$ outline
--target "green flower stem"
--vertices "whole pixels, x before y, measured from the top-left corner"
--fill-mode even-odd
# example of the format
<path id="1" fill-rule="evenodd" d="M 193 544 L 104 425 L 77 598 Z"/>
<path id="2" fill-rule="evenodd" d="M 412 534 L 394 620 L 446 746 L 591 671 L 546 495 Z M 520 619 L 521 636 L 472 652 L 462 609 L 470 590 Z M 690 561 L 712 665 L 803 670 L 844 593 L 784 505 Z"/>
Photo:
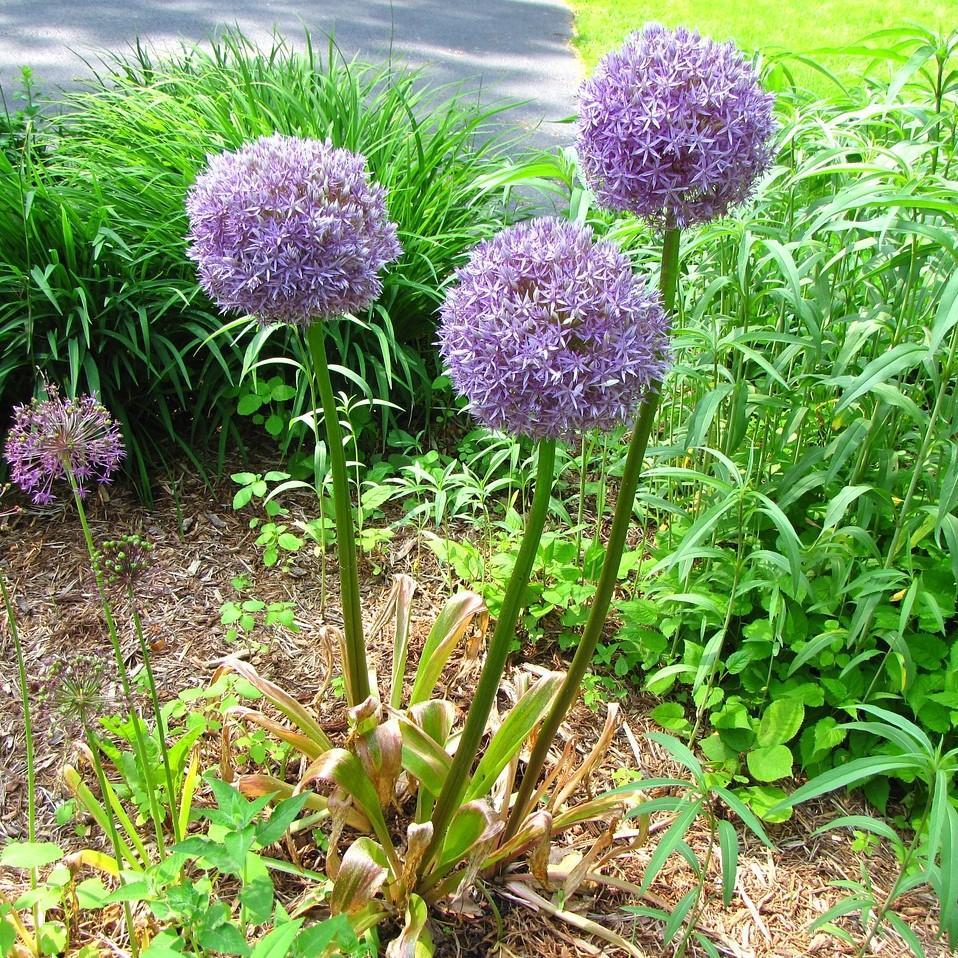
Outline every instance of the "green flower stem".
<path id="1" fill-rule="evenodd" d="M 108 833 L 115 855 L 118 868 L 122 873 L 123 856 L 115 819 L 110 805 L 108 788 L 100 754 L 100 746 L 90 725 L 88 716 L 84 713 L 81 717 L 82 725 L 106 811 L 106 817 L 108 824 Z M 124 915 L 130 941 L 131 954 L 137 958 L 139 949 L 135 934 L 135 927 L 129 901 L 124 903 Z M 121 885 L 125 883 L 121 874 L 119 879 Z"/>
<path id="2" fill-rule="evenodd" d="M 628 449 L 624 472 L 619 486 L 611 530 L 601 571 L 583 635 L 559 692 L 537 735 L 536 742 L 523 776 L 501 843 L 505 843 L 515 835 L 529 811 L 528 807 L 560 725 L 575 701 L 602 634 L 615 589 L 627 535 L 630 525 L 642 467 L 660 396 L 658 386 L 653 386 L 641 404 Z M 664 307 L 670 315 L 674 307 L 678 274 L 679 230 L 672 228 L 665 231 L 663 247 L 660 286 Z"/>
<path id="3" fill-rule="evenodd" d="M 179 816 L 176 812 L 174 784 L 166 736 L 166 729 L 162 714 L 155 678 L 152 668 L 150 650 L 144 634 L 141 617 L 135 604 L 135 597 L 132 587 L 128 587 L 128 596 L 132 610 L 132 617 L 142 656 L 154 714 L 160 751 L 167 785 L 170 815 L 175 841 L 180 841 Z"/>
<path id="4" fill-rule="evenodd" d="M 165 856 L 165 843 L 163 835 L 163 816 L 160 811 L 148 751 L 139 716 L 134 706 L 134 700 L 128 673 L 124 661 L 118 631 L 101 571 L 96 558 L 96 549 L 76 480 L 68 466 L 66 472 L 71 486 L 93 573 L 116 663 L 119 677 L 133 727 L 135 749 L 139 766 L 144 778 L 150 810 L 158 847 L 161 857 Z M 169 814 L 174 817 L 172 807 Z"/>
<path id="5" fill-rule="evenodd" d="M 27 829 L 28 841 L 32 843 L 36 841 L 36 787 L 34 742 L 29 692 L 24 654 L 11 597 L 4 578 L 0 574 L 0 592 L 7 619 L 7 626 L 13 640 L 17 663 L 25 737 L 27 772 Z M 39 932 L 41 922 L 38 905 L 34 904 L 31 909 L 35 929 Z M 30 868 L 30 887 L 36 889 L 38 882 L 38 872 L 36 868 Z"/>
<path id="6" fill-rule="evenodd" d="M 487 650 L 485 661 L 451 767 L 430 820 L 433 827 L 432 842 L 423 859 L 419 874 L 423 876 L 441 848 L 447 830 L 460 805 L 467 786 L 468 778 L 493 707 L 516 629 L 544 526 L 553 488 L 556 452 L 555 440 L 543 440 L 538 445 L 538 459 L 534 493 L 519 551 L 504 596 L 501 610 Z"/>
<path id="7" fill-rule="evenodd" d="M 323 415 L 331 468 L 339 566 L 346 660 L 344 668 L 348 704 L 353 706 L 362 702 L 371 695 L 363 630 L 356 548 L 351 499 L 342 431 L 330 377 L 325 345 L 324 326 L 320 323 L 312 323 L 307 332 L 307 339 L 312 361 L 312 372 L 319 395 Z"/>
<path id="8" fill-rule="evenodd" d="M 34 741 L 25 660 L 12 601 L 4 578 L 0 575 L 0 590 L 7 619 L 7 626 L 13 640 L 17 662 L 26 744 L 28 821 L 28 841 L 33 842 L 36 836 L 36 803 Z M 31 870 L 31 880 L 35 882 L 35 870 Z"/>

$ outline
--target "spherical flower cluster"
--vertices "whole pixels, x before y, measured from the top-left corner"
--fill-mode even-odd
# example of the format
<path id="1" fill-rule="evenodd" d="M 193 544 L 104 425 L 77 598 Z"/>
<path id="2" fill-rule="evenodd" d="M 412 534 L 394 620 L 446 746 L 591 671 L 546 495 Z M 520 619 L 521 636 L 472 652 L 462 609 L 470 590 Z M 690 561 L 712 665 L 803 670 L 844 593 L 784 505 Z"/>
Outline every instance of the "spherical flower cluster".
<path id="1" fill-rule="evenodd" d="M 460 270 L 442 308 L 438 344 L 456 390 L 468 399 L 473 415 L 488 427 L 535 438 L 570 438 L 584 430 L 629 423 L 649 386 L 662 378 L 668 363 L 667 321 L 658 297 L 634 274 L 625 255 L 612 242 L 594 240 L 590 228 L 553 218 L 542 218 L 513 226 L 473 249 L 469 262 Z"/>
<path id="2" fill-rule="evenodd" d="M 265 323 L 279 322 L 306 325 L 314 321 L 363 310 L 382 293 L 379 270 L 401 253 L 395 225 L 387 217 L 384 188 L 370 182 L 363 156 L 320 141 L 279 135 L 257 139 L 239 150 L 213 156 L 188 193 L 187 208 L 190 220 L 188 256 L 197 263 L 200 286 L 222 309 L 252 314 Z"/>
<path id="3" fill-rule="evenodd" d="M 719 44 L 683 27 L 673 32 L 653 23 L 603 59 L 593 76 L 580 88 L 577 148 L 584 177 L 602 205 L 614 210 L 632 212 L 662 227 L 683 227 L 717 218 L 748 197 L 756 180 L 770 165 L 773 97 L 762 90 L 755 72 L 731 43 Z"/>
<path id="4" fill-rule="evenodd" d="M 116 539 L 104 541 L 96 553 L 95 560 L 98 568 L 108 583 L 131 587 L 150 566 L 153 560 L 153 544 L 139 534 L 125 534 Z"/>
<path id="5" fill-rule="evenodd" d="M 53 501 L 52 486 L 56 480 L 74 480 L 81 496 L 86 494 L 91 483 L 108 483 L 125 455 L 118 424 L 94 396 L 85 395 L 75 399 L 63 399 L 55 387 L 47 385 L 48 398 L 15 407 L 13 423 L 5 443 L 5 457 L 10 467 L 11 480 L 39 505 Z"/>

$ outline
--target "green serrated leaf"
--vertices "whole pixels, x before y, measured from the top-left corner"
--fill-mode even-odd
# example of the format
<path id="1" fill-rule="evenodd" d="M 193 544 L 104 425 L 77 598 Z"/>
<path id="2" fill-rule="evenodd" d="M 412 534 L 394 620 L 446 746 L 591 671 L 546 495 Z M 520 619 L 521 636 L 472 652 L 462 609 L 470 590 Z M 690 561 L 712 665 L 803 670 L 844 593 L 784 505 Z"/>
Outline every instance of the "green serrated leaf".
<path id="1" fill-rule="evenodd" d="M 757 744 L 761 749 L 785 744 L 793 738 L 801 728 L 805 713 L 804 705 L 798 698 L 787 697 L 773 702 L 765 709 L 757 734 Z"/>
<path id="2" fill-rule="evenodd" d="M 756 748 L 748 752 L 746 756 L 747 767 L 752 777 L 761 782 L 772 782 L 790 776 L 792 772 L 793 757 L 789 748 L 782 744 L 778 744 L 765 747 Z"/>

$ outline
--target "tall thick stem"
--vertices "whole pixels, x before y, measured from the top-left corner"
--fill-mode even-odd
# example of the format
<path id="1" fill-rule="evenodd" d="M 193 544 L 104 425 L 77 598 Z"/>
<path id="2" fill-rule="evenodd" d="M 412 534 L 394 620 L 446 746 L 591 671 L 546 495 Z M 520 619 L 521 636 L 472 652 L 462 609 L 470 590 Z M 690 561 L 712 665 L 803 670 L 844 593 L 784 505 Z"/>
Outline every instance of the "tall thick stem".
<path id="1" fill-rule="evenodd" d="M 312 372 L 319 395 L 323 416 L 331 469 L 340 576 L 341 599 L 344 624 L 345 652 L 344 674 L 349 705 L 361 704 L 370 694 L 370 688 L 363 630 L 357 560 L 351 498 L 342 431 L 330 377 L 326 353 L 324 328 L 321 323 L 314 323 L 308 328 L 307 337 L 312 363 Z"/>
<path id="2" fill-rule="evenodd" d="M 634 505 L 643 463 L 659 400 L 659 388 L 654 386 L 641 404 L 628 449 L 625 467 L 619 487 L 612 525 L 601 571 L 583 635 L 558 695 L 540 729 L 501 841 L 505 842 L 514 836 L 525 818 L 535 788 L 560 725 L 575 701 L 602 634 L 614 592 L 628 531 L 631 524 Z M 664 237 L 660 283 L 663 304 L 668 314 L 674 309 L 678 272 L 679 230 L 667 229 Z"/>
<path id="3" fill-rule="evenodd" d="M 420 867 L 420 875 L 424 875 L 441 847 L 447 829 L 460 805 L 467 786 L 467 781 L 493 706 L 522 609 L 525 595 L 544 527 L 553 486 L 556 454 L 555 440 L 544 440 L 539 443 L 535 489 L 518 555 L 507 586 L 499 616 L 487 650 L 485 661 L 451 767 L 431 818 L 433 839 Z"/>

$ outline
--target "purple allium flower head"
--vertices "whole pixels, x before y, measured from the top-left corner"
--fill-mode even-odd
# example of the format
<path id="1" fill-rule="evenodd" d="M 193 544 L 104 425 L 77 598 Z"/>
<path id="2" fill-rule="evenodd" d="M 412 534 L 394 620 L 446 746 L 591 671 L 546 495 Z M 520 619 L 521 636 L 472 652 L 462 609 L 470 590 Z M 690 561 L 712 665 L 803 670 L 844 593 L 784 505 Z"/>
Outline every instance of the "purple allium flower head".
<path id="1" fill-rule="evenodd" d="M 48 399 L 35 399 L 29 404 L 15 407 L 13 422 L 5 444 L 5 457 L 10 466 L 12 481 L 39 505 L 53 500 L 52 486 L 55 481 L 73 476 L 83 496 L 92 484 L 108 483 L 125 455 L 118 424 L 94 396 L 85 395 L 75 399 L 62 398 L 55 386 L 46 385 Z"/>
<path id="2" fill-rule="evenodd" d="M 603 207 L 634 213 L 661 227 L 691 225 L 717 218 L 748 197 L 757 178 L 769 167 L 772 157 L 773 97 L 762 90 L 755 71 L 731 43 L 720 44 L 682 27 L 673 32 L 658 24 L 650 24 L 601 61 L 593 76 L 580 87 L 577 148 L 584 177 Z"/>
<path id="3" fill-rule="evenodd" d="M 188 193 L 186 204 L 190 220 L 188 256 L 197 263 L 200 286 L 222 309 L 253 314 L 265 323 L 280 322 L 302 324 L 366 309 L 383 291 L 378 271 L 401 253 L 396 227 L 387 217 L 384 188 L 370 182 L 363 156 L 320 141 L 276 134 L 258 139 L 236 151 L 213 156 Z"/>
<path id="4" fill-rule="evenodd" d="M 657 295 L 634 274 L 624 253 L 610 241 L 595 241 L 590 228 L 554 218 L 542 218 L 514 226 L 475 247 L 466 266 L 459 269 L 441 311 L 439 346 L 455 388 L 469 400 L 471 412 L 488 427 L 535 438 L 571 438 L 580 431 L 631 422 L 646 390 L 663 376 L 668 364 L 667 320 Z"/>

